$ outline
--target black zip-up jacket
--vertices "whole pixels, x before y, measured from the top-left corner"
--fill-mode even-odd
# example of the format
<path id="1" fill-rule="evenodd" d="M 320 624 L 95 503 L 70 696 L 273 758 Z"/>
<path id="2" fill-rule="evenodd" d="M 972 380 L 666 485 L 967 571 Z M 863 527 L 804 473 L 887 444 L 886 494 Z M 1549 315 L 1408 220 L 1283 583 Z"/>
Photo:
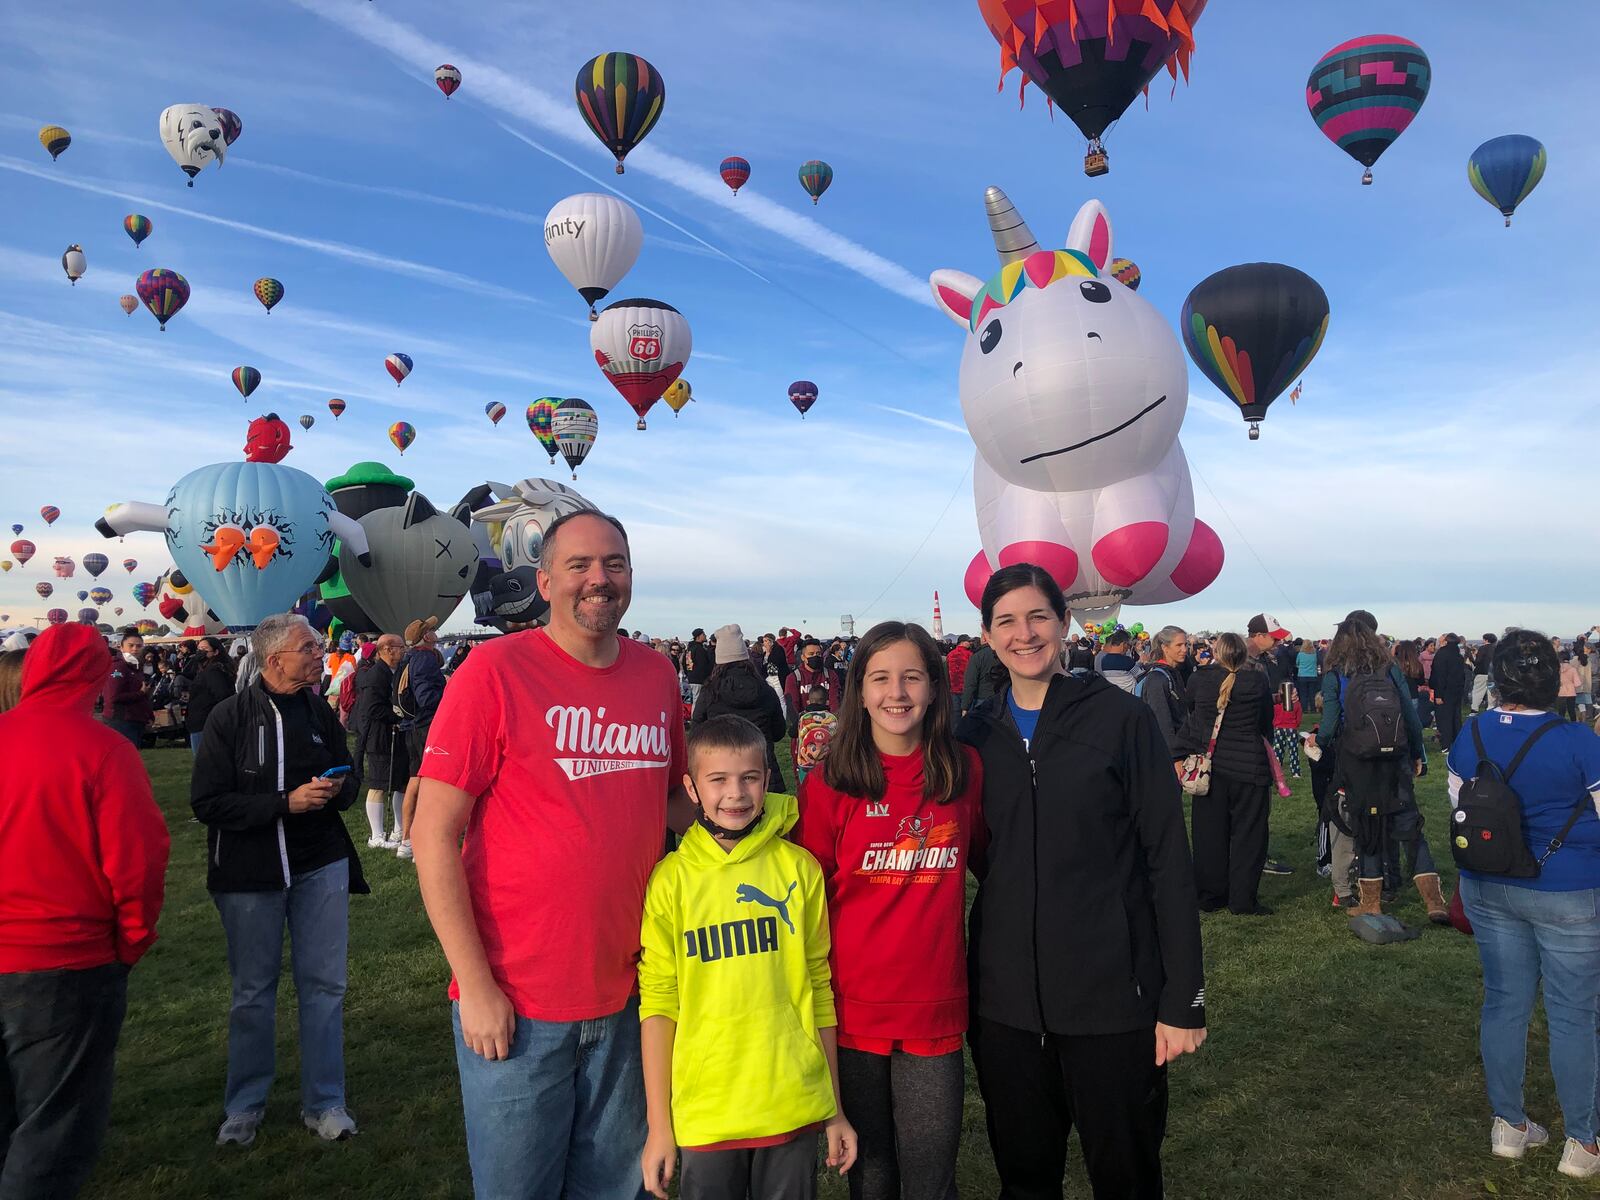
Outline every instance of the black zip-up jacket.
<path id="1" fill-rule="evenodd" d="M 957 737 L 976 748 L 983 762 L 983 807 L 991 837 L 986 866 L 969 919 L 969 966 L 973 1010 L 990 1021 L 1039 1034 L 1102 1035 L 1146 1029 L 1156 1022 L 1193 1029 L 1205 1026 L 1203 961 L 1193 873 L 1178 785 L 1170 757 L 1148 705 L 1096 676 L 1052 678 L 1030 747 L 1026 749 L 1009 714 L 1006 691 L 980 705 L 961 723 Z"/>
<path id="2" fill-rule="evenodd" d="M 290 885 L 290 864 L 283 822 L 290 814 L 284 770 L 283 722 L 259 678 L 246 689 L 218 703 L 207 720 L 191 779 L 191 807 L 197 819 L 207 827 L 208 862 L 207 889 L 214 892 L 279 891 Z M 354 772 L 345 775 L 342 788 L 315 817 L 330 822 L 348 850 L 350 893 L 369 893 L 357 853 L 339 814 L 352 806 L 361 789 Z M 351 764 L 345 734 L 333 709 L 307 689 L 295 694 L 322 735 L 328 767 Z"/>
<path id="3" fill-rule="evenodd" d="M 1273 695 L 1265 672 L 1246 666 L 1238 671 L 1222 721 L 1212 759 L 1213 774 L 1241 783 L 1267 785 L 1272 777 L 1264 741 L 1273 738 Z M 1188 684 L 1191 713 L 1173 742 L 1173 758 L 1206 751 L 1216 718 L 1221 685 L 1228 673 L 1217 664 L 1199 669 Z"/>
<path id="4" fill-rule="evenodd" d="M 224 660 L 212 658 L 198 668 L 191 685 L 186 712 L 186 730 L 190 733 L 202 732 L 212 709 L 223 700 L 234 694 L 234 682 Z"/>

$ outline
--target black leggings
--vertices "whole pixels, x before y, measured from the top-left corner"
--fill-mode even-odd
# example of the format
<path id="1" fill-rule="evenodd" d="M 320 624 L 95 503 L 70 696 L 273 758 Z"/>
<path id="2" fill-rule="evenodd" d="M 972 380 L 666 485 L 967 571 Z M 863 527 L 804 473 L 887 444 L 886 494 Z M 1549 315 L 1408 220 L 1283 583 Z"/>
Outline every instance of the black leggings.
<path id="1" fill-rule="evenodd" d="M 955 1172 L 961 1129 L 964 1088 L 963 1056 L 959 1051 L 930 1058 L 898 1052 L 881 1055 L 841 1047 L 838 1051 L 839 1083 L 844 1113 L 859 1136 L 858 1160 L 847 1176 L 852 1200 L 956 1200 Z"/>

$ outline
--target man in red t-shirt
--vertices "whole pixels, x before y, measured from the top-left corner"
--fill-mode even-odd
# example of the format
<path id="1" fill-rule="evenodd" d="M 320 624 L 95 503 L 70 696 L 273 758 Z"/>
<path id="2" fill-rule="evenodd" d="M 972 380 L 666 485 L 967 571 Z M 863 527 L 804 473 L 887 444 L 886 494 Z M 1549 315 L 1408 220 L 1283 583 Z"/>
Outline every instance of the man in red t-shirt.
<path id="1" fill-rule="evenodd" d="M 422 755 L 420 791 L 412 841 L 423 899 L 454 976 L 450 987 L 472 1175 L 478 1195 L 636 1197 L 646 1125 L 635 974 L 646 884 L 663 846 L 670 807 L 673 829 L 687 829 L 691 808 L 681 785 L 686 766 L 678 684 L 670 660 L 617 634 L 631 598 L 632 572 L 626 533 L 616 519 L 587 509 L 560 518 L 545 532 L 537 583 L 550 608 L 548 628 L 510 634 L 480 646 L 456 671 L 435 717 Z"/>

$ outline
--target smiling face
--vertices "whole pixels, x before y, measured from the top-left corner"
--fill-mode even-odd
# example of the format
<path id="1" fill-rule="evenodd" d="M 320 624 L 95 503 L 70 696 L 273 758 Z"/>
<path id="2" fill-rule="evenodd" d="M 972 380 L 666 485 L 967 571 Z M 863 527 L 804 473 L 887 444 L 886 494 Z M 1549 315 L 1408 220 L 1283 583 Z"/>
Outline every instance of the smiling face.
<path id="1" fill-rule="evenodd" d="M 762 812 L 767 779 L 765 756 L 757 749 L 701 748 L 694 755 L 691 774 L 685 776 L 685 785 L 691 797 L 710 821 L 720 828 L 736 832 L 744 829 L 759 819 Z"/>
<path id="2" fill-rule="evenodd" d="M 900 640 L 886 645 L 872 654 L 863 671 L 861 694 L 863 706 L 871 723 L 875 742 L 880 750 L 897 755 L 909 754 L 919 742 L 923 721 L 933 698 L 934 685 L 921 654 L 909 640 Z"/>
<path id="3" fill-rule="evenodd" d="M 1178 339 L 1153 306 L 1115 280 L 1068 277 L 1041 289 L 1029 288 L 1007 305 L 987 313 L 967 339 L 959 374 L 963 416 L 981 455 L 1006 481 L 1037 491 L 1075 491 L 1107 484 L 1154 468 L 1176 439 L 1187 404 L 1187 373 Z"/>
<path id="4" fill-rule="evenodd" d="M 537 576 L 540 592 L 550 603 L 550 627 L 579 640 L 615 633 L 631 601 L 632 571 L 626 539 L 610 522 L 598 515 L 578 517 L 562 525 L 555 539 L 544 544 L 547 563 L 542 563 Z"/>
<path id="5" fill-rule="evenodd" d="M 1058 668 L 1062 636 L 1067 624 L 1055 614 L 1043 592 L 1035 586 L 1026 586 L 1009 591 L 996 602 L 986 634 L 988 642 L 1014 680 L 1047 680 Z"/>

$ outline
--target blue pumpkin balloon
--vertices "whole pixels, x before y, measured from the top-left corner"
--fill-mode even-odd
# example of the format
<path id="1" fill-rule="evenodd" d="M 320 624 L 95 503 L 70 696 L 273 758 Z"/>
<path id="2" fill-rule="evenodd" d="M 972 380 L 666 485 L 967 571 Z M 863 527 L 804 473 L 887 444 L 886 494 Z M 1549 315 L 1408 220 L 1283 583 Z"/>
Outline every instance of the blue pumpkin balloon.
<path id="1" fill-rule="evenodd" d="M 290 611 L 326 567 L 336 537 L 328 518 L 336 512 L 333 500 L 320 482 L 304 472 L 278 463 L 227 462 L 203 467 L 179 479 L 167 497 L 166 541 L 175 564 L 195 585 L 230 631 L 252 628 L 268 615 Z"/>
<path id="2" fill-rule="evenodd" d="M 1495 138 L 1480 145 L 1470 156 L 1468 170 L 1470 183 L 1478 194 L 1502 213 L 1509 228 L 1514 211 L 1541 180 L 1547 165 L 1547 151 L 1539 141 L 1526 135 L 1514 134 Z"/>

